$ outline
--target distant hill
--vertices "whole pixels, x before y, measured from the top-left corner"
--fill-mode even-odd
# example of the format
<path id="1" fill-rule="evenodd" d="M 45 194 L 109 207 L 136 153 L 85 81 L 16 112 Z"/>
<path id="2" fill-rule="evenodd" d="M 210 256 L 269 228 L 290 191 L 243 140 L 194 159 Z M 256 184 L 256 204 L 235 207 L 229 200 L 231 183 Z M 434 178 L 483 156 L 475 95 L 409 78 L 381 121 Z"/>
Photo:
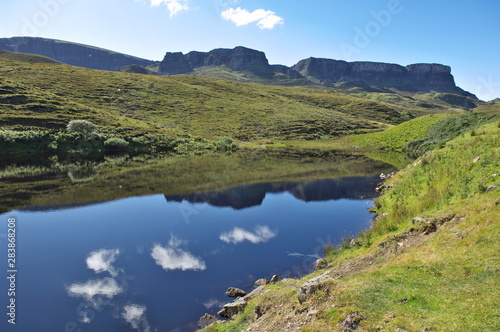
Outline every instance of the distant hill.
<path id="1" fill-rule="evenodd" d="M 317 88 L 269 86 L 230 81 L 212 77 L 200 77 L 189 75 L 166 76 L 119 72 L 94 70 L 73 66 L 45 63 L 30 63 L 0 57 L 0 128 L 19 131 L 32 130 L 64 130 L 69 121 L 75 119 L 87 119 L 98 125 L 102 132 L 123 135 L 164 134 L 174 137 L 193 135 L 209 138 L 228 136 L 242 141 L 305 140 L 332 138 L 351 134 L 378 131 L 421 115 L 448 112 L 463 112 L 462 108 L 451 105 L 431 94 L 423 94 L 410 97 L 393 94 L 348 95 Z M 140 67 L 131 67 L 137 72 L 142 71 Z"/>
<path id="2" fill-rule="evenodd" d="M 68 64 L 93 69 L 116 71 L 125 66 L 130 65 L 138 65 L 144 67 L 154 64 L 152 61 L 100 48 L 70 42 L 51 39 L 32 37 L 13 37 L 11 38 L 0 38 L 0 50 L 41 55 Z"/>
<path id="3" fill-rule="evenodd" d="M 162 61 L 151 61 L 91 46 L 50 39 L 27 37 L 14 37 L 12 38 L 0 38 L 0 50 L 42 55 L 67 64 L 93 69 L 116 71 L 122 70 L 143 73 L 156 72 L 161 75 L 169 75 L 188 74 L 200 76 L 210 76 L 239 81 L 282 86 L 316 84 L 351 93 L 367 92 L 372 93 L 399 93 L 400 91 L 412 93 L 446 93 L 477 100 L 476 96 L 456 86 L 450 67 L 439 64 L 413 64 L 405 67 L 397 64 L 370 62 L 349 62 L 330 59 L 310 58 L 302 60 L 292 67 L 281 65 L 270 65 L 264 52 L 239 46 L 232 49 L 217 49 L 207 52 L 192 51 L 186 54 L 179 52 L 167 52 Z M 468 109 L 473 108 L 476 104 L 460 100 L 461 107 Z"/>

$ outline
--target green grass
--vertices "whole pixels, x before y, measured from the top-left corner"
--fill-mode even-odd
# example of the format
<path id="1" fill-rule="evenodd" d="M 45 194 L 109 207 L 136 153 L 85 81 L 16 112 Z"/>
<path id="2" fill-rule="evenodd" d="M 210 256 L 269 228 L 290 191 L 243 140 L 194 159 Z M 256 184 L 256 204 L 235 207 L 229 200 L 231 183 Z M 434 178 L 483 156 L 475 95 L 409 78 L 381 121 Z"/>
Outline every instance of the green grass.
<path id="1" fill-rule="evenodd" d="M 452 115 L 453 114 L 431 114 L 433 115 L 424 116 L 407 122 L 379 133 L 367 134 L 350 137 L 350 141 L 352 144 L 372 148 L 380 148 L 382 149 L 402 152 L 406 147 L 407 143 L 416 140 L 425 138 L 430 129 L 440 121 Z"/>
<path id="2" fill-rule="evenodd" d="M 32 63 L 48 64 L 57 65 L 61 65 L 64 64 L 60 62 L 47 57 L 32 54 L 20 53 L 6 51 L 0 50 L 0 58 L 21 62 Z"/>
<path id="3" fill-rule="evenodd" d="M 310 140 L 332 138 L 358 133 L 366 133 L 383 130 L 392 124 L 400 123 L 428 111 L 424 108 L 415 114 L 401 106 L 328 91 L 324 87 L 320 89 L 313 88 L 269 86 L 231 81 L 210 77 L 182 76 L 162 76 L 100 71 L 62 65 L 16 61 L 0 58 L 0 127 L 17 131 L 36 130 L 62 130 L 70 120 L 79 119 L 92 121 L 100 127 L 103 133 L 122 137 L 156 133 L 178 138 L 185 134 L 214 139 L 227 136 L 240 141 L 277 140 Z M 235 75 L 251 77 L 250 73 L 225 71 L 229 79 L 236 80 Z M 220 67 L 205 70 L 222 71 Z"/>

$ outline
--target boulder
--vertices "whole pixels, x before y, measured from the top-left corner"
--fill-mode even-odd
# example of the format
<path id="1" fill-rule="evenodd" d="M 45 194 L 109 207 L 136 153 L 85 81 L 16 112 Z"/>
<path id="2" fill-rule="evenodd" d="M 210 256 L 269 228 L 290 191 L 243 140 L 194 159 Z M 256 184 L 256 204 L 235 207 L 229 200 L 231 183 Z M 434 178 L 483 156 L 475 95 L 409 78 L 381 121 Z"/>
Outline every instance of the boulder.
<path id="1" fill-rule="evenodd" d="M 260 295 L 264 292 L 266 288 L 263 286 L 259 286 L 251 292 L 242 298 L 246 301 L 247 301 L 259 295 Z"/>
<path id="2" fill-rule="evenodd" d="M 301 304 L 308 300 L 313 293 L 321 287 L 321 285 L 325 280 L 332 279 L 328 272 L 326 272 L 321 275 L 310 280 L 303 284 L 299 289 L 297 293 L 297 296 L 298 300 Z"/>
<path id="3" fill-rule="evenodd" d="M 490 192 L 500 187 L 496 185 L 490 185 L 486 190 L 486 192 Z"/>
<path id="4" fill-rule="evenodd" d="M 221 311 L 217 313 L 222 317 L 230 319 L 243 311 L 247 303 L 245 299 L 241 298 L 237 298 L 234 302 L 226 304 Z"/>
<path id="5" fill-rule="evenodd" d="M 280 277 L 276 275 L 273 275 L 271 279 L 270 278 L 270 283 L 276 283 L 280 281 Z"/>
<path id="6" fill-rule="evenodd" d="M 255 281 L 255 286 L 262 286 L 267 284 L 270 282 L 266 279 L 262 278 L 263 279 L 259 279 Z"/>
<path id="7" fill-rule="evenodd" d="M 204 327 L 213 323 L 217 320 L 216 317 L 207 313 L 204 314 L 198 321 L 198 326 L 203 328 Z"/>
<path id="8" fill-rule="evenodd" d="M 320 259 L 319 259 L 315 262 L 316 268 L 317 269 L 323 269 L 327 267 L 328 265 L 328 261 L 326 259 L 322 258 Z"/>
<path id="9" fill-rule="evenodd" d="M 242 297 L 239 297 L 234 301 L 225 305 L 222 310 L 217 313 L 222 317 L 230 319 L 243 311 L 247 303 L 247 301 L 261 294 L 265 291 L 265 286 L 260 286 L 255 289 L 251 292 Z"/>
<path id="10" fill-rule="evenodd" d="M 358 327 L 361 321 L 365 319 L 359 312 L 350 312 L 342 322 L 343 331 L 347 332 L 351 332 L 355 331 Z"/>
<path id="11" fill-rule="evenodd" d="M 232 287 L 229 287 L 225 294 L 229 297 L 236 298 L 241 297 L 243 297 L 248 294 L 244 291 L 240 289 Z"/>

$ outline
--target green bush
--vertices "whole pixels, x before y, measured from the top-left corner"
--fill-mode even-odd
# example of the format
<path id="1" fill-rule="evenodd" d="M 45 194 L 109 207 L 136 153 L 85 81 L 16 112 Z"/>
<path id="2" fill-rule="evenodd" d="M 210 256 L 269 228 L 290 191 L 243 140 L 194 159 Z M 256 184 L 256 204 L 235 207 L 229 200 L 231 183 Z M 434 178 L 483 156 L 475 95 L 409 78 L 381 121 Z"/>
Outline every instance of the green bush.
<path id="1" fill-rule="evenodd" d="M 228 137 L 221 137 L 218 142 L 216 142 L 217 149 L 220 150 L 229 151 L 233 151 L 237 149 L 237 145 L 234 142 L 232 138 Z"/>
<path id="2" fill-rule="evenodd" d="M 28 152 L 32 153 L 34 151 L 41 152 L 49 149 L 49 145 L 52 139 L 50 134 L 46 132 L 32 131 L 21 132 L 9 131 L 0 131 L 0 146 L 2 151 L 21 152 Z"/>
<path id="3" fill-rule="evenodd" d="M 96 125 L 91 122 L 87 120 L 71 120 L 68 125 L 67 127 L 67 131 L 71 133 L 76 133 L 80 135 L 85 139 L 87 140 L 92 138 L 98 132 L 98 128 Z"/>
<path id="4" fill-rule="evenodd" d="M 125 150 L 128 148 L 129 144 L 130 143 L 121 138 L 114 137 L 109 139 L 104 142 L 104 146 L 108 149 L 113 150 Z"/>

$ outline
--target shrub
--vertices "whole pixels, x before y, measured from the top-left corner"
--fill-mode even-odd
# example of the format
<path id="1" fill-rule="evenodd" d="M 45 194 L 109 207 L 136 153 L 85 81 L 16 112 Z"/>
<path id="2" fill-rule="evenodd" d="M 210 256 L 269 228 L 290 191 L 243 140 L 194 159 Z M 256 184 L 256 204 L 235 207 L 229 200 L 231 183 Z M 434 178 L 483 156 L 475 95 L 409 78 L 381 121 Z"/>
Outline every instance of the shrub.
<path id="1" fill-rule="evenodd" d="M 114 137 L 105 141 L 104 144 L 105 147 L 111 150 L 126 150 L 130 143 L 121 138 Z"/>
<path id="2" fill-rule="evenodd" d="M 93 137 L 98 131 L 98 127 L 94 124 L 91 122 L 87 120 L 71 120 L 68 125 L 67 127 L 67 131 L 71 133 L 75 133 L 80 134 L 83 138 L 87 140 Z"/>
<path id="3" fill-rule="evenodd" d="M 223 137 L 219 139 L 219 140 L 216 144 L 218 149 L 221 150 L 229 151 L 233 151 L 237 149 L 237 145 L 234 142 L 232 138 L 228 137 Z"/>

